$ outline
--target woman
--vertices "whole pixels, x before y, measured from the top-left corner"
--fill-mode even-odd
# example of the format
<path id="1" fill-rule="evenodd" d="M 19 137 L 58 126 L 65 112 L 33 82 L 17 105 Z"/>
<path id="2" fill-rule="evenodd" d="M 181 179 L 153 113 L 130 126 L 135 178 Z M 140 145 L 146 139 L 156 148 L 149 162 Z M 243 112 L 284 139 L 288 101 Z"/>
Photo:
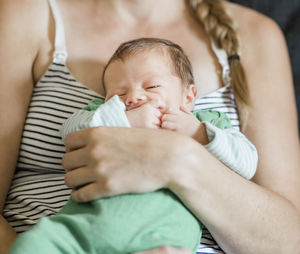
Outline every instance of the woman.
<path id="1" fill-rule="evenodd" d="M 121 193 L 150 191 L 161 188 L 168 188 L 176 194 L 206 226 L 225 253 L 300 253 L 300 199 L 300 163 L 296 113 L 290 68 L 285 42 L 279 29 L 271 20 L 251 10 L 224 1 L 212 0 L 192 1 L 174 0 L 154 1 L 116 1 L 112 0 L 78 1 L 57 0 L 57 5 L 50 9 L 47 1 L 20 0 L 14 1 L 5 0 L 0 2 L 1 29 L 0 54 L 3 61 L 0 71 L 1 97 L 1 202 L 4 216 L 0 221 L 1 252 L 5 253 L 16 236 L 15 230 L 20 232 L 19 223 L 33 223 L 47 212 L 51 202 L 41 210 L 35 205 L 36 191 L 25 197 L 29 205 L 21 209 L 18 205 L 23 199 L 15 199 L 26 192 L 21 188 L 43 182 L 49 187 L 49 181 L 60 183 L 60 166 L 63 149 L 55 143 L 61 154 L 55 154 L 53 143 L 43 140 L 45 147 L 37 146 L 34 140 L 40 141 L 41 130 L 48 129 L 43 136 L 58 139 L 55 133 L 59 120 L 47 103 L 54 98 L 69 98 L 71 89 L 57 96 L 55 89 L 48 92 L 54 84 L 69 85 L 79 81 L 86 86 L 81 86 L 83 93 L 76 98 L 74 109 L 81 107 L 80 102 L 84 96 L 97 96 L 102 93 L 100 84 L 101 69 L 120 42 L 139 37 L 159 37 L 169 39 L 181 45 L 191 60 L 200 95 L 213 94 L 212 98 L 221 92 L 225 97 L 230 98 L 229 84 L 233 88 L 238 107 L 243 132 L 256 145 L 259 155 L 259 165 L 252 183 L 235 174 L 206 152 L 204 148 L 190 139 L 171 132 L 143 129 L 101 128 L 89 129 L 69 135 L 66 140 L 66 153 L 63 158 L 63 166 L 68 172 L 65 179 L 67 186 L 74 188 L 83 185 L 84 187 L 72 192 L 73 199 L 80 202 Z M 51 167 L 39 158 L 48 149 Z M 40 120 L 37 115 L 46 112 L 49 120 Z M 38 213 L 25 216 L 29 206 Z M 60 117 L 66 117 L 72 112 L 60 110 Z M 57 209 L 64 204 L 64 200 L 54 202 Z M 225 15 L 224 9 L 233 17 L 235 30 L 228 15 Z M 46 193 L 58 197 L 58 189 Z M 56 109 L 62 109 L 63 101 L 56 103 Z M 244 68 L 248 82 L 246 87 L 242 69 Z M 226 52 L 211 47 L 211 39 L 216 48 L 222 47 Z M 22 140 L 22 132 L 28 109 L 28 114 Z M 229 77 L 227 56 L 229 58 L 231 83 Z M 163 248 L 160 253 L 165 253 L 172 248 Z M 42 109 L 38 104 L 42 101 L 44 105 Z M 65 34 L 61 25 L 63 19 Z M 17 170 L 12 181 L 16 164 Z M 38 184 L 35 189 L 42 190 Z M 66 59 L 65 45 L 68 55 Z M 70 72 L 66 72 L 66 64 Z"/>

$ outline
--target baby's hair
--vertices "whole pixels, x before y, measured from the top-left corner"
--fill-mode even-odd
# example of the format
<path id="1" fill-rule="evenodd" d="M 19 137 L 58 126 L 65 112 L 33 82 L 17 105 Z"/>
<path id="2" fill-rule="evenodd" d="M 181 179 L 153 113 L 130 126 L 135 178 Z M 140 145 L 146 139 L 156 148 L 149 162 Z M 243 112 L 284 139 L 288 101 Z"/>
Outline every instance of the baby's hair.
<path id="1" fill-rule="evenodd" d="M 183 84 L 194 84 L 194 79 L 192 70 L 192 66 L 188 58 L 181 47 L 175 43 L 171 42 L 170 40 L 157 38 L 139 38 L 122 43 L 115 52 L 110 59 L 104 68 L 102 76 L 102 83 L 105 90 L 105 73 L 109 65 L 113 62 L 117 60 L 123 61 L 130 57 L 140 53 L 143 53 L 148 51 L 155 50 L 165 56 L 169 57 L 171 66 L 173 67 L 175 72 L 178 77 L 182 80 Z"/>
<path id="2" fill-rule="evenodd" d="M 224 0 L 187 0 L 188 4 L 197 20 L 202 24 L 211 41 L 215 44 L 217 48 L 224 49 L 226 52 L 229 59 L 231 83 L 235 98 L 239 108 L 240 118 L 242 118 L 244 127 L 247 119 L 247 113 L 246 106 L 250 104 L 249 94 L 247 81 L 245 73 L 239 57 L 239 43 L 236 30 L 235 30 L 232 19 L 226 12 L 224 6 Z"/>

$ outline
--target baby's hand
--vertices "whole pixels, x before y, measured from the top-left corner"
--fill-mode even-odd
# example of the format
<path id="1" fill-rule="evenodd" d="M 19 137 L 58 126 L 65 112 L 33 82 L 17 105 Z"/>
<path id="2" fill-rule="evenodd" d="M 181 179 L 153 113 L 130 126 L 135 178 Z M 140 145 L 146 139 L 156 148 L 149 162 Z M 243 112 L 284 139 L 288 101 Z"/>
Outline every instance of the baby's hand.
<path id="1" fill-rule="evenodd" d="M 161 119 L 161 128 L 171 130 L 182 134 L 187 135 L 193 138 L 202 144 L 207 144 L 209 141 L 206 133 L 205 124 L 200 122 L 193 114 L 181 106 L 180 109 L 168 109 L 164 114 Z"/>
<path id="2" fill-rule="evenodd" d="M 166 110 L 166 111 L 162 117 L 162 121 L 161 126 L 164 129 L 172 130 L 173 131 L 186 135 L 193 137 L 193 136 L 197 131 L 201 123 L 198 120 L 191 112 L 189 112 L 182 108 L 178 109 L 170 108 Z"/>
<path id="3" fill-rule="evenodd" d="M 160 128 L 161 122 L 161 118 L 162 114 L 159 108 L 157 108 L 154 104 L 150 103 L 145 103 L 139 107 L 131 110 L 127 111 L 126 112 L 127 117 L 132 127 L 139 128 Z"/>
<path id="4" fill-rule="evenodd" d="M 192 254 L 192 251 L 187 249 L 181 248 L 176 248 L 169 246 L 165 246 L 157 248 L 151 250 L 139 252 L 133 253 L 134 254 Z"/>

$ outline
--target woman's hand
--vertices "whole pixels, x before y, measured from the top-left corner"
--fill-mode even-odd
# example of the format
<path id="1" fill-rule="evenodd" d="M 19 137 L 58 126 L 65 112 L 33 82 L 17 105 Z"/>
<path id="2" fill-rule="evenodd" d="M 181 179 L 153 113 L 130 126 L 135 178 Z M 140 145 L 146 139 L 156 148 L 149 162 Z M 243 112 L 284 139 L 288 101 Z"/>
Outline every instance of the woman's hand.
<path id="1" fill-rule="evenodd" d="M 72 197 L 75 201 L 81 202 L 90 201 L 102 197 L 111 196 L 123 193 L 135 193 L 152 191 L 166 187 L 176 178 L 176 170 L 183 169 L 186 165 L 189 154 L 189 144 L 196 143 L 190 138 L 176 134 L 172 132 L 164 130 L 143 129 L 108 127 L 98 127 L 96 128 L 90 128 L 72 133 L 66 137 L 66 153 L 63 158 L 63 166 L 67 172 L 65 179 L 66 185 L 73 188 Z M 184 147 L 184 157 L 182 154 L 182 147 Z M 194 145 L 191 146 L 190 150 L 194 150 Z"/>

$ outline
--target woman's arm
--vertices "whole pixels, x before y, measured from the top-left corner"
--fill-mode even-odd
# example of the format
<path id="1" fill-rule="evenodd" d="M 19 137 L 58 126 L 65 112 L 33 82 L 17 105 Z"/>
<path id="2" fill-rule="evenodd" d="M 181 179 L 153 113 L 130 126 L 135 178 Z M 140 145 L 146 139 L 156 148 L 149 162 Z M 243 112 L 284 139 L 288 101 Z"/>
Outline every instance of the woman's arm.
<path id="1" fill-rule="evenodd" d="M 164 187 L 171 189 L 212 232 L 226 252 L 233 253 L 283 253 L 290 249 L 296 254 L 297 233 L 299 235 L 299 219 L 297 211 L 286 199 L 239 176 L 223 165 L 195 141 L 188 137 L 179 135 L 173 132 L 148 129 L 136 129 L 100 127 L 83 130 L 69 135 L 66 139 L 67 149 L 74 150 L 64 155 L 63 164 L 68 172 L 66 176 L 66 184 L 73 187 L 91 183 L 71 194 L 76 201 L 86 201 L 127 192 L 145 192 Z M 287 240 L 287 233 L 291 234 L 287 245 L 281 250 L 282 240 Z"/>
<path id="2" fill-rule="evenodd" d="M 245 67 L 249 83 L 251 103 L 248 122 L 245 134 L 254 144 L 258 151 L 259 162 L 257 172 L 254 178 L 255 184 L 236 177 L 220 167 L 206 167 L 210 169 L 198 175 L 192 172 L 191 177 L 187 179 L 185 185 L 183 179 L 177 187 L 171 187 L 194 212 L 200 216 L 223 249 L 229 253 L 300 253 L 300 151 L 295 102 L 289 60 L 283 35 L 277 25 L 269 19 L 250 10 L 242 10 L 236 6 L 237 13 L 232 9 L 233 16 L 237 16 L 242 47 L 241 58 Z M 191 186 L 201 186 L 202 190 L 190 188 Z M 197 207 L 197 200 L 201 200 L 201 207 Z M 195 171 L 200 169 L 195 167 Z M 205 178 L 205 182 L 200 180 Z"/>
<path id="3" fill-rule="evenodd" d="M 31 6 L 28 1 L 0 1 L 0 57 L 1 61 L 0 68 L 0 124 L 1 122 L 0 135 L 0 207 L 1 215 L 4 206 L 6 197 L 15 169 L 22 131 L 31 94 L 33 85 L 32 68 L 38 49 L 38 41 L 39 35 L 32 19 L 37 16 L 36 8 L 40 7 L 35 3 Z M 5 253 L 12 242 L 16 237 L 16 233 L 0 215 L 0 253 Z"/>
<path id="4" fill-rule="evenodd" d="M 242 48 L 241 55 L 242 62 L 245 67 L 249 83 L 251 103 L 247 128 L 245 130 L 245 134 L 254 144 L 258 151 L 259 162 L 257 172 L 253 180 L 256 184 L 250 183 L 226 174 L 222 169 L 213 173 L 214 178 L 208 178 L 201 174 L 197 177 L 190 178 L 183 187 L 179 186 L 173 190 L 200 215 L 210 215 L 203 220 L 225 252 L 234 253 L 300 253 L 300 154 L 295 101 L 288 54 L 283 35 L 277 25 L 269 19 L 249 9 L 241 11 L 240 7 L 233 8 L 232 12 L 239 22 L 239 30 Z M 208 210 L 204 213 L 200 207 L 196 207 L 200 192 L 196 190 L 191 192 L 191 186 L 201 183 L 200 177 L 206 179 L 206 185 L 204 197 L 208 200 L 203 203 Z M 194 180 L 194 184 L 189 183 Z"/>

